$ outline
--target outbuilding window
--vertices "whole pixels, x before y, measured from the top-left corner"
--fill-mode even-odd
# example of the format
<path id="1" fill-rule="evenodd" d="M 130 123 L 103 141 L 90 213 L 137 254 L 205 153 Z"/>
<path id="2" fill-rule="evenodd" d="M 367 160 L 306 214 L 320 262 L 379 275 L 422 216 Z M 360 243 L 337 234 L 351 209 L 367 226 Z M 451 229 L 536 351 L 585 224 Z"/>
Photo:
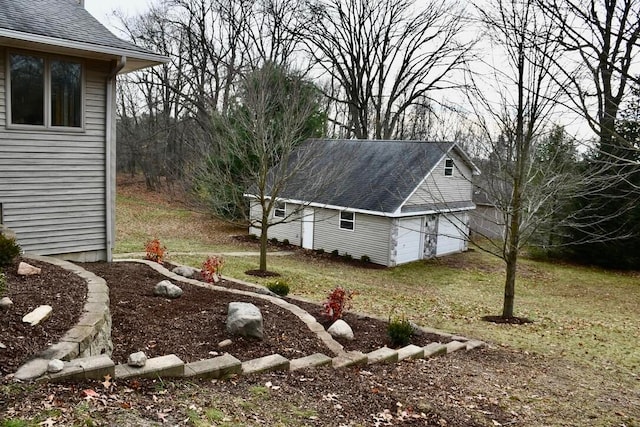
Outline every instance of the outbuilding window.
<path id="1" fill-rule="evenodd" d="M 73 60 L 53 59 L 43 56 L 21 53 L 11 53 L 9 57 L 9 80 L 10 104 L 9 112 L 11 125 L 70 128 L 82 128 L 82 64 Z"/>
<path id="2" fill-rule="evenodd" d="M 340 229 L 349 230 L 354 230 L 355 226 L 355 212 L 341 211 L 340 214 L 340 220 L 339 227 Z"/>
<path id="3" fill-rule="evenodd" d="M 276 202 L 274 209 L 274 217 L 283 218 L 286 216 L 286 203 L 282 202 Z"/>
<path id="4" fill-rule="evenodd" d="M 444 175 L 447 176 L 452 176 L 454 171 L 454 164 L 453 159 L 447 158 L 445 161 Z"/>

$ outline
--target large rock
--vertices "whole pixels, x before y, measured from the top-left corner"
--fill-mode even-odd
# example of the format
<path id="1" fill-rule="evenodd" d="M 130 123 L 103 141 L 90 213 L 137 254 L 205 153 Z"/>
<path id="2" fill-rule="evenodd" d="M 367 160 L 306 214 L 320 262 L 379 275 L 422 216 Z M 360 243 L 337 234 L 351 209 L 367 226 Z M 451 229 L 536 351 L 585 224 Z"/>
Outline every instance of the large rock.
<path id="1" fill-rule="evenodd" d="M 263 339 L 263 318 L 261 312 L 253 303 L 233 302 L 228 305 L 228 313 L 226 323 L 226 329 L 229 334 L 239 335 L 249 337 L 254 337 L 259 339 Z"/>
<path id="2" fill-rule="evenodd" d="M 195 274 L 200 272 L 200 270 L 193 267 L 187 266 L 178 266 L 170 270 L 174 273 L 182 276 L 188 278 L 193 278 Z"/>
<path id="3" fill-rule="evenodd" d="M 37 275 L 41 274 L 41 269 L 24 262 L 20 262 L 18 268 L 18 272 L 17 270 L 18 275 L 28 276 L 33 275 Z"/>
<path id="4" fill-rule="evenodd" d="M 182 289 L 168 280 L 164 280 L 156 284 L 154 288 L 154 295 L 161 296 L 174 299 L 180 297 L 183 293 Z"/>
<path id="5" fill-rule="evenodd" d="M 37 308 L 23 317 L 22 320 L 24 323 L 28 323 L 32 326 L 35 326 L 39 324 L 50 317 L 52 311 L 52 307 L 48 305 L 42 305 Z"/>
<path id="6" fill-rule="evenodd" d="M 354 340 L 354 334 L 352 329 L 344 320 L 340 319 L 332 324 L 327 331 L 330 334 L 335 338 L 341 338 L 349 340 Z"/>

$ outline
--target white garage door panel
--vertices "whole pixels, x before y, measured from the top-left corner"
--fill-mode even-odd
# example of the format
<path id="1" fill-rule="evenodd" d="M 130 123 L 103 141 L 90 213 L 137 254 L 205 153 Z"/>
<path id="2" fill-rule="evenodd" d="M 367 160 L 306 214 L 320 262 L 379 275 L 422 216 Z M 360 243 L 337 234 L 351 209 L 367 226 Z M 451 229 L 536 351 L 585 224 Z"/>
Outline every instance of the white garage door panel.
<path id="1" fill-rule="evenodd" d="M 399 264 L 405 263 L 417 260 L 422 258 L 421 254 L 422 230 L 422 218 L 417 218 L 401 219 L 399 222 L 399 226 L 397 244 L 397 250 L 396 263 Z"/>
<path id="2" fill-rule="evenodd" d="M 446 254 L 459 252 L 463 250 L 466 238 L 465 225 L 453 215 L 441 215 L 439 218 L 436 256 L 446 255 Z"/>

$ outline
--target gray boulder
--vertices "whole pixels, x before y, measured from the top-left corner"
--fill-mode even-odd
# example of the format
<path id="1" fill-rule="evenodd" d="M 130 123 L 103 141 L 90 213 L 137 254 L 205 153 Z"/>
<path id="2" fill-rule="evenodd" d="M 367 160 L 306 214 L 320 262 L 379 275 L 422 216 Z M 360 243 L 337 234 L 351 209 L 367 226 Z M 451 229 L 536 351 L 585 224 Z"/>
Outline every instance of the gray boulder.
<path id="1" fill-rule="evenodd" d="M 52 373 L 56 373 L 62 371 L 64 368 L 64 362 L 58 359 L 53 359 L 48 362 L 47 368 L 47 372 Z"/>
<path id="2" fill-rule="evenodd" d="M 170 270 L 174 273 L 182 276 L 188 278 L 192 278 L 195 274 L 200 272 L 200 270 L 193 267 L 187 266 L 178 266 Z"/>
<path id="3" fill-rule="evenodd" d="M 354 340 L 354 334 L 352 329 L 344 320 L 340 319 L 332 324 L 327 331 L 330 334 L 335 338 L 343 338 L 349 340 Z"/>
<path id="4" fill-rule="evenodd" d="M 6 310 L 10 309 L 13 305 L 13 301 L 8 297 L 4 297 L 0 299 L 0 309 L 5 310 Z"/>
<path id="5" fill-rule="evenodd" d="M 161 296 L 174 299 L 180 297 L 183 293 L 182 289 L 168 280 L 164 280 L 156 284 L 154 288 L 154 295 Z"/>
<path id="6" fill-rule="evenodd" d="M 228 313 L 226 323 L 226 329 L 228 333 L 235 335 L 239 335 L 247 337 L 254 337 L 259 339 L 263 339 L 263 318 L 261 312 L 253 303 L 233 302 L 228 305 Z"/>
<path id="7" fill-rule="evenodd" d="M 144 367 L 146 363 L 147 359 L 147 357 L 145 353 L 141 351 L 134 353 L 130 354 L 128 358 L 127 365 L 134 367 Z"/>

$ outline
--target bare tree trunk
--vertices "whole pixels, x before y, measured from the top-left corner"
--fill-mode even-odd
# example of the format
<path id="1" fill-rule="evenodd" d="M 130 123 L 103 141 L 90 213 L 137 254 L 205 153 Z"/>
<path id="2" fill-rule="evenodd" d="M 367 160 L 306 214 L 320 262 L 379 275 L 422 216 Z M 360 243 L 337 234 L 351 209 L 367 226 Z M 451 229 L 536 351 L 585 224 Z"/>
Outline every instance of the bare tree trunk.
<path id="1" fill-rule="evenodd" d="M 515 248 L 515 253 L 508 256 L 506 262 L 506 275 L 504 297 L 502 316 L 504 318 L 513 318 L 514 312 L 515 287 L 517 266 L 517 248 Z"/>
<path id="2" fill-rule="evenodd" d="M 261 219 L 262 223 L 260 237 L 260 246 L 259 269 L 260 271 L 265 272 L 267 271 L 267 253 L 268 233 L 268 229 L 269 213 L 271 212 L 263 207 L 262 212 L 262 217 Z"/>

